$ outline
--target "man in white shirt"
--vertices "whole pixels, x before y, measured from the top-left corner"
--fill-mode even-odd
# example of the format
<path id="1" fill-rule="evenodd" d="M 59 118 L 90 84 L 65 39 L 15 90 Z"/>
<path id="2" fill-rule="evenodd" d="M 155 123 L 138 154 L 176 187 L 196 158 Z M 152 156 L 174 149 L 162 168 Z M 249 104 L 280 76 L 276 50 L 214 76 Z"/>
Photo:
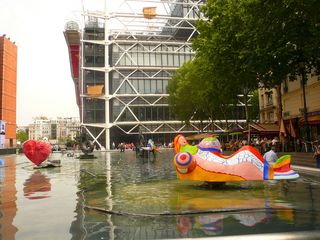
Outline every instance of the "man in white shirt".
<path id="1" fill-rule="evenodd" d="M 272 146 L 271 149 L 264 154 L 263 157 L 269 164 L 270 165 L 274 164 L 278 158 L 277 154 L 275 152 L 275 146 Z"/>

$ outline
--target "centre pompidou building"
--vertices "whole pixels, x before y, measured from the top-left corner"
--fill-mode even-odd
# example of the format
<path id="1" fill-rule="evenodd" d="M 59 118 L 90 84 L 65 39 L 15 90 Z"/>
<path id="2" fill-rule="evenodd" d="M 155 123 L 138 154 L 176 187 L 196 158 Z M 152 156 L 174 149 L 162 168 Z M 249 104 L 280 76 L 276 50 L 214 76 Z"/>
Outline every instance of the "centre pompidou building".
<path id="1" fill-rule="evenodd" d="M 141 135 L 146 139 L 169 143 L 177 132 L 197 132 L 196 126 L 190 127 L 174 119 L 169 110 L 166 89 L 168 82 L 174 73 L 184 62 L 192 59 L 194 55 L 191 46 L 191 38 L 197 34 L 194 24 L 199 17 L 199 6 L 203 1 L 123 1 L 114 12 L 110 12 L 110 7 L 106 6 L 104 12 L 83 10 L 83 23 L 68 22 L 64 32 L 69 50 L 72 76 L 74 81 L 77 101 L 82 126 L 94 141 L 100 146 L 109 149 L 112 143 L 118 144 L 120 142 L 136 143 Z"/>
<path id="2" fill-rule="evenodd" d="M 71 21 L 66 24 L 64 33 L 69 50 L 72 76 L 74 81 L 77 101 L 79 108 L 82 127 L 97 145 L 109 149 L 113 143 L 117 144 L 121 142 L 137 143 L 142 136 L 144 140 L 151 139 L 156 142 L 169 143 L 177 133 L 198 133 L 199 129 L 197 121 L 193 121 L 188 125 L 176 120 L 169 110 L 168 97 L 166 90 L 167 85 L 174 73 L 183 63 L 192 59 L 194 55 L 191 45 L 191 39 L 198 34 L 194 22 L 201 17 L 199 7 L 203 4 L 204 0 L 124 0 L 114 11 L 110 11 L 111 6 L 105 1 L 104 11 L 90 11 L 86 10 L 82 11 L 83 21 L 79 23 Z"/>

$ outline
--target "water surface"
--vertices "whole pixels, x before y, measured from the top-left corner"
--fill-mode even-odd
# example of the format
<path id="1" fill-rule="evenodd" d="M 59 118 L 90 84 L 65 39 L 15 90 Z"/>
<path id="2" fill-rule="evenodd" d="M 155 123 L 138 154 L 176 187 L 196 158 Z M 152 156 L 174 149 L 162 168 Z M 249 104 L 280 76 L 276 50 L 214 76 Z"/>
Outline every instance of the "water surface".
<path id="1" fill-rule="evenodd" d="M 77 159 L 78 153 L 68 158 L 67 154 L 55 153 L 50 158 L 60 159 L 62 167 L 58 168 L 34 169 L 32 163 L 23 155 L 13 155 L 1 156 L 0 181 L 1 202 L 0 207 L 0 239 L 153 239 L 186 238 L 282 232 L 320 230 L 320 198 L 319 179 L 304 174 L 298 180 L 284 181 L 259 181 L 236 183 L 229 183 L 219 188 L 213 188 L 201 182 L 178 181 L 172 162 L 173 150 L 162 150 L 155 159 L 137 157 L 133 151 L 121 152 L 95 152 L 96 159 Z"/>

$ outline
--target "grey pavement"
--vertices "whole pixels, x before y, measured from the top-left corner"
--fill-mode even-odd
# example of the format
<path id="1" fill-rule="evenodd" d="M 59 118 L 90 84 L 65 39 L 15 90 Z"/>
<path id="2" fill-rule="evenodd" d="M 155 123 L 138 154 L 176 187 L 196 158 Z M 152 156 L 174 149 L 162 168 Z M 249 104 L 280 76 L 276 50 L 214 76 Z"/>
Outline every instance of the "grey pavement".
<path id="1" fill-rule="evenodd" d="M 313 157 L 313 153 L 297 152 L 278 152 L 278 156 L 287 155 L 285 154 L 291 155 L 291 165 L 301 166 L 303 167 L 316 168 L 316 161 Z"/>
<path id="2" fill-rule="evenodd" d="M 278 152 L 278 156 L 287 155 L 285 154 L 291 155 L 291 165 L 292 169 L 301 173 L 311 174 L 312 175 L 318 177 L 320 177 L 320 168 L 317 168 L 316 165 L 316 161 L 313 157 L 313 153 L 297 152 Z"/>

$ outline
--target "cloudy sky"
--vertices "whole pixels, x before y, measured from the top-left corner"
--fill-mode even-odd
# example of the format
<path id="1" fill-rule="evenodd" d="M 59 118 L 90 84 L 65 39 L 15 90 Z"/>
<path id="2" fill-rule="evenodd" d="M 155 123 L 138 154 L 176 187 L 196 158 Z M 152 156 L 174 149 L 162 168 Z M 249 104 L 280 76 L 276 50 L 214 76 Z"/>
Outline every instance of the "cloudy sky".
<path id="1" fill-rule="evenodd" d="M 45 116 L 50 118 L 63 117 L 78 117 L 78 109 L 76 104 L 73 81 L 71 77 L 67 46 L 64 37 L 63 32 L 65 23 L 69 20 L 74 20 L 79 16 L 81 5 L 81 0 L 0 0 L 0 36 L 4 34 L 17 44 L 18 50 L 17 94 L 17 126 L 32 123 L 32 118 L 38 116 Z"/>
<path id="2" fill-rule="evenodd" d="M 71 77 L 70 66 L 67 46 L 65 40 L 63 33 L 66 22 L 72 20 L 80 22 L 81 16 L 82 2 L 86 10 L 97 10 L 104 11 L 104 0 L 0 0 L 0 36 L 4 34 L 17 44 L 18 50 L 17 95 L 17 122 L 18 126 L 30 124 L 33 118 L 39 116 L 44 116 L 49 118 L 66 117 L 79 117 L 78 109 L 76 102 L 73 81 Z M 125 5 L 126 0 L 107 0 L 109 11 L 126 11 L 126 9 L 142 12 L 142 7 L 155 5 L 151 2 L 141 2 L 135 3 L 135 7 Z"/>
<path id="3" fill-rule="evenodd" d="M 75 19 L 80 16 L 81 0 L 57 0 L 53 1 L 45 0 L 0 0 L 0 36 L 4 34 L 17 44 L 18 50 L 17 94 L 17 126 L 32 123 L 32 118 L 38 116 L 45 116 L 50 118 L 63 117 L 79 117 L 78 110 L 76 103 L 73 82 L 71 76 L 67 46 L 63 34 L 64 26 L 67 21 Z"/>

